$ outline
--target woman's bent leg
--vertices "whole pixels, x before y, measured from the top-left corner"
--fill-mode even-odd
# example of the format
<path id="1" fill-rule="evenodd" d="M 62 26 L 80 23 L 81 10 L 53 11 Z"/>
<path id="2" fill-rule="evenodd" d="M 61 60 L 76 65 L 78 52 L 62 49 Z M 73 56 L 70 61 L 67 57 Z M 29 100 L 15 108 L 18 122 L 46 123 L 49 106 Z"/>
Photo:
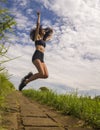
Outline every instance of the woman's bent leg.
<path id="1" fill-rule="evenodd" d="M 30 82 L 31 81 L 35 80 L 39 78 L 47 78 L 48 77 L 45 69 L 43 68 L 45 68 L 44 63 L 37 59 L 32 63 L 36 66 L 36 67 L 38 71 L 38 73 L 37 73 L 32 76 L 27 80 L 26 79 L 26 84 Z"/>

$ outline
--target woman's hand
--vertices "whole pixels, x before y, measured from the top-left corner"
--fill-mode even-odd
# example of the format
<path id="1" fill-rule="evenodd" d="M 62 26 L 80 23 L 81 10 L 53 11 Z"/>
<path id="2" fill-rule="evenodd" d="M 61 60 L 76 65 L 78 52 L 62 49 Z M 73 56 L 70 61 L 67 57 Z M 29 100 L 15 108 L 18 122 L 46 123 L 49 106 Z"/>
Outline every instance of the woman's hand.
<path id="1" fill-rule="evenodd" d="M 40 14 L 39 10 L 37 13 L 38 17 Z"/>

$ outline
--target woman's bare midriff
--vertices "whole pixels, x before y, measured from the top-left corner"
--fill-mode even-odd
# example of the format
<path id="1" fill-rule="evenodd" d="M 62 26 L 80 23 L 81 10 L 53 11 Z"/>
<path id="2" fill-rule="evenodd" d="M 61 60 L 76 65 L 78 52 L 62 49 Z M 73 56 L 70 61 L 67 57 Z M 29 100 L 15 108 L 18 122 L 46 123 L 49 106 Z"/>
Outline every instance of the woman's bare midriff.
<path id="1" fill-rule="evenodd" d="M 36 50 L 38 50 L 43 53 L 44 53 L 45 49 L 42 45 L 37 45 L 36 48 Z"/>

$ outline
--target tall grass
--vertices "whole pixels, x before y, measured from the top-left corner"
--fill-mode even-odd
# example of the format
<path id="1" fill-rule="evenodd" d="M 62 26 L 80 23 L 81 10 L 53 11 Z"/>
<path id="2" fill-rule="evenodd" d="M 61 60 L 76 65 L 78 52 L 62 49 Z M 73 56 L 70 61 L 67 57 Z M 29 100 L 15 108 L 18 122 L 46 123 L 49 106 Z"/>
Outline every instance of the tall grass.
<path id="1" fill-rule="evenodd" d="M 4 103 L 5 96 L 13 90 L 14 90 L 14 86 L 13 85 L 9 80 L 9 75 L 8 77 L 7 73 L 2 72 L 1 74 L 0 72 L 0 109 L 3 105 L 3 101 Z"/>
<path id="2" fill-rule="evenodd" d="M 8 129 L 4 129 L 2 126 L 1 121 L 2 123 L 2 118 L 1 114 L 4 110 L 5 104 L 5 99 L 6 95 L 10 93 L 11 91 L 15 90 L 13 85 L 9 80 L 9 76 L 7 75 L 8 74 L 3 71 L 4 72 L 0 73 L 0 130 L 6 130 Z"/>
<path id="3" fill-rule="evenodd" d="M 100 128 L 100 99 L 96 98 L 98 99 L 91 99 L 91 98 L 86 96 L 84 97 L 80 96 L 80 98 L 77 94 L 77 93 L 68 94 L 62 95 L 64 94 L 59 95 L 51 91 L 44 92 L 42 91 L 38 91 L 31 89 L 29 90 L 25 90 L 24 89 L 23 94 L 26 96 L 32 99 L 34 99 L 41 102 L 42 103 L 46 104 L 55 108 L 63 113 L 63 114 L 68 115 L 72 115 L 79 118 L 83 120 L 87 123 L 93 127 L 97 129 Z"/>

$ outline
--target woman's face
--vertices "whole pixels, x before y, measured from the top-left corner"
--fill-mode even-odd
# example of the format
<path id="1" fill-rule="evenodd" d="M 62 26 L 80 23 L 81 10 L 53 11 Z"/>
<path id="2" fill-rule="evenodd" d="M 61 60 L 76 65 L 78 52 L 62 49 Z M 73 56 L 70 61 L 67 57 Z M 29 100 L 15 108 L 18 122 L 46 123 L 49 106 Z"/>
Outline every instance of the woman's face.
<path id="1" fill-rule="evenodd" d="M 40 29 L 40 35 L 45 35 L 45 30 L 44 29 Z"/>

